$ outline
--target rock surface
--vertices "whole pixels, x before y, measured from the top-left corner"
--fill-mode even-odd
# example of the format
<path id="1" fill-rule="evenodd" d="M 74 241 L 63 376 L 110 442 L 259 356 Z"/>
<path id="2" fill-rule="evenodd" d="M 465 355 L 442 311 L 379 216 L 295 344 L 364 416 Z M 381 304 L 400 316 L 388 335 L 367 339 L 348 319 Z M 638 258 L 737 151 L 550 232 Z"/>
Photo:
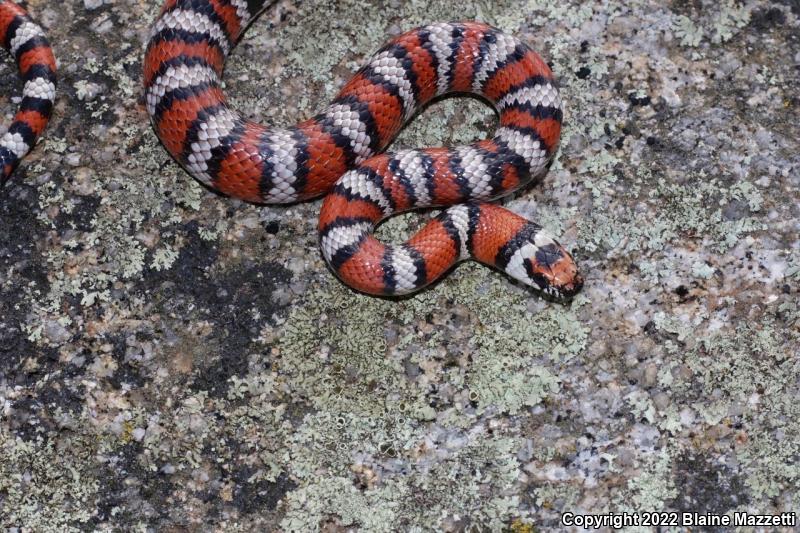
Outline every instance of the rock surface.
<path id="1" fill-rule="evenodd" d="M 359 296 L 343 287 L 324 266 L 315 241 L 317 202 L 287 207 L 254 206 L 211 194 L 188 177 L 158 144 L 141 102 L 140 77 L 144 43 L 159 0 L 28 0 L 27 7 L 50 33 L 61 68 L 56 114 L 41 142 L 0 196 L 0 526 L 33 530 L 472 530 L 560 528 L 560 514 L 657 511 L 781 513 L 799 508 L 800 455 L 800 98 L 800 5 L 796 2 L 609 2 L 594 8 L 582 2 L 511 1 L 483 2 L 280 1 L 253 24 L 229 62 L 225 80 L 232 103 L 255 119 L 286 126 L 319 110 L 358 66 L 391 35 L 434 20 L 482 19 L 520 37 L 543 54 L 559 77 L 567 111 L 559 158 L 543 181 L 504 203 L 543 224 L 574 252 L 588 283 L 571 305 L 552 304 L 480 265 L 463 264 L 441 283 L 413 298 L 395 301 Z M 402 133 L 395 148 L 466 142 L 492 133 L 495 116 L 479 102 L 458 97 L 434 105 Z M 0 67 L 3 112 L 9 120 L 21 88 L 8 58 Z M 408 234 L 422 217 L 410 214 L 391 221 L 380 230 L 385 239 Z"/>

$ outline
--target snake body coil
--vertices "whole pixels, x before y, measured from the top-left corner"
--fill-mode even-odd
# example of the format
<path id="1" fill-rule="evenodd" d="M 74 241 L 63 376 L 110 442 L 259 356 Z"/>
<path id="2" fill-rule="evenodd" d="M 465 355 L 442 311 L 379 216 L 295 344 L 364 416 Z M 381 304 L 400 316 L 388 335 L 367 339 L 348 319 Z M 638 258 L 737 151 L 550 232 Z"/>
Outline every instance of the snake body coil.
<path id="1" fill-rule="evenodd" d="M 27 155 L 46 126 L 51 116 L 56 87 L 56 63 L 49 43 L 41 27 L 32 20 L 24 9 L 12 1 L 0 0 L 0 37 L 3 47 L 14 56 L 19 72 L 24 84 L 20 106 L 6 133 L 0 137 L 0 186 L 7 181 L 22 159 Z"/>
<path id="2" fill-rule="evenodd" d="M 325 111 L 291 128 L 271 128 L 246 120 L 228 106 L 220 84 L 225 58 L 251 20 L 264 8 L 264 1 L 224 0 L 167 0 L 154 26 L 144 62 L 145 101 L 156 132 L 168 151 L 200 182 L 225 194 L 258 203 L 291 203 L 327 194 L 319 219 L 321 252 L 332 269 L 347 285 L 374 295 L 411 293 L 437 279 L 457 261 L 473 257 L 557 298 L 571 296 L 583 285 L 570 254 L 536 225 L 500 207 L 482 202 L 506 195 L 545 171 L 558 146 L 562 116 L 561 101 L 550 68 L 527 45 L 485 24 L 474 22 L 433 24 L 404 33 L 385 44 L 345 86 Z M 500 113 L 500 125 L 493 138 L 458 147 L 414 150 L 380 154 L 407 121 L 432 98 L 451 92 L 475 93 L 491 102 Z M 450 206 L 403 245 L 384 245 L 372 235 L 375 225 L 396 212 L 434 206 Z"/>

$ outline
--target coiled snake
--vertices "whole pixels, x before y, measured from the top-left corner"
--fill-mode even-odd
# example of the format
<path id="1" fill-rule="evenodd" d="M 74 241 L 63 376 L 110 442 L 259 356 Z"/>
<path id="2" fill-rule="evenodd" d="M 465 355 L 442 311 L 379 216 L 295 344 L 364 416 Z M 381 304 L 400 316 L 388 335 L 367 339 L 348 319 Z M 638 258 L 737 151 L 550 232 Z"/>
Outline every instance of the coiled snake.
<path id="1" fill-rule="evenodd" d="M 389 41 L 358 71 L 323 112 L 290 128 L 272 128 L 249 121 L 228 106 L 220 81 L 226 57 L 247 26 L 266 6 L 264 0 L 167 0 L 154 25 L 144 61 L 144 85 L 147 109 L 158 137 L 172 156 L 203 184 L 225 194 L 253 202 L 271 204 L 293 203 L 326 194 L 317 226 L 323 257 L 341 280 L 357 290 L 376 295 L 396 295 L 414 292 L 440 277 L 458 261 L 471 258 L 501 270 L 524 283 L 557 298 L 569 297 L 579 290 L 583 283 L 570 254 L 537 225 L 487 201 L 510 193 L 545 172 L 558 146 L 562 116 L 561 101 L 551 70 L 543 60 L 525 44 L 483 23 L 438 23 L 411 30 Z M 410 118 L 434 97 L 453 92 L 471 93 L 490 101 L 500 113 L 499 127 L 493 138 L 462 146 L 381 153 Z M 450 206 L 402 245 L 385 245 L 372 236 L 375 225 L 397 212 L 436 206 Z"/>

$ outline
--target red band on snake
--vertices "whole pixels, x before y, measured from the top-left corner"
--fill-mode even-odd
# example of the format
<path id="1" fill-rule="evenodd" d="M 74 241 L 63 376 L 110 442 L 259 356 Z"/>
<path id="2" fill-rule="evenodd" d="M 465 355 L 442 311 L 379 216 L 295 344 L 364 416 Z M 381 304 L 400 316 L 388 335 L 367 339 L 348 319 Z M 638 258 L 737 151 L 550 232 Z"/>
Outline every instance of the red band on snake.
<path id="1" fill-rule="evenodd" d="M 0 0 L 0 37 L 3 47 L 14 57 L 24 84 L 20 106 L 6 133 L 0 136 L 0 186 L 7 181 L 20 162 L 30 151 L 50 119 L 55 96 L 56 82 L 56 64 L 51 47 L 41 27 L 32 20 L 24 9 L 12 1 Z"/>
<path id="2" fill-rule="evenodd" d="M 537 225 L 487 201 L 506 195 L 544 173 L 558 146 L 562 118 L 561 101 L 550 67 L 527 45 L 493 27 L 478 22 L 438 23 L 411 30 L 389 41 L 368 60 L 322 113 L 293 127 L 283 129 L 264 126 L 245 119 L 228 106 L 220 84 L 225 59 L 250 21 L 264 8 L 264 1 L 226 0 L 168 0 L 154 24 L 144 63 L 144 83 L 147 108 L 158 136 L 175 159 L 201 183 L 225 194 L 253 202 L 272 204 L 291 203 L 327 194 L 319 219 L 320 244 L 326 261 L 341 280 L 359 291 L 379 295 L 408 294 L 430 284 L 460 260 L 471 258 L 499 269 L 530 286 L 558 298 L 571 297 L 583 283 L 570 254 Z M 462 146 L 381 153 L 413 115 L 435 97 L 454 92 L 471 93 L 489 101 L 499 111 L 499 126 L 493 138 Z M 384 245 L 372 235 L 375 225 L 397 212 L 436 206 L 451 206 L 402 245 Z"/>

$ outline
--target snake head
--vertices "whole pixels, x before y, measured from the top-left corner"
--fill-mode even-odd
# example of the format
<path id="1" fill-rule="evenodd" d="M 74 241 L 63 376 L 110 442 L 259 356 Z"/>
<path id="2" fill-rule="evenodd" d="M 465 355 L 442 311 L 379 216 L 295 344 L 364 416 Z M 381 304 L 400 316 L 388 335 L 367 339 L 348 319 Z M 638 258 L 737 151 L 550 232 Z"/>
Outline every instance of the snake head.
<path id="1" fill-rule="evenodd" d="M 546 295 L 557 300 L 566 300 L 571 298 L 583 287 L 583 280 L 572 257 L 568 251 L 556 241 L 540 229 L 532 233 L 516 250 L 511 256 L 504 270 L 511 276 L 525 284 L 541 291 Z"/>

